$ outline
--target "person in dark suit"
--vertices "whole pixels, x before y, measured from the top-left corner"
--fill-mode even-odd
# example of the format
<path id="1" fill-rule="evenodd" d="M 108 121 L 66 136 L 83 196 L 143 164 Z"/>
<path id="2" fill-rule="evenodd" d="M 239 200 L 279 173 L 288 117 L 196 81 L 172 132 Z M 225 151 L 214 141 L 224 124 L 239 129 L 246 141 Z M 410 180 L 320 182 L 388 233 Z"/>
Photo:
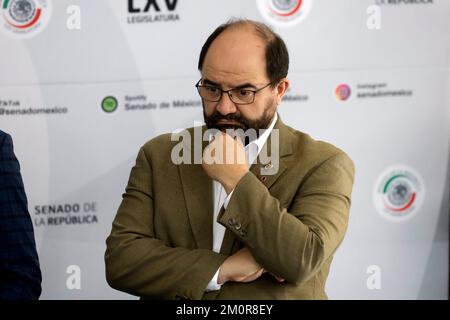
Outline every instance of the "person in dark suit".
<path id="1" fill-rule="evenodd" d="M 38 299 L 41 293 L 41 283 L 42 279 L 38 256 L 35 243 L 33 227 L 27 205 L 27 200 L 22 179 L 20 172 L 20 165 L 14 153 L 12 139 L 10 135 L 0 130 L 0 300 L 29 300 Z"/>

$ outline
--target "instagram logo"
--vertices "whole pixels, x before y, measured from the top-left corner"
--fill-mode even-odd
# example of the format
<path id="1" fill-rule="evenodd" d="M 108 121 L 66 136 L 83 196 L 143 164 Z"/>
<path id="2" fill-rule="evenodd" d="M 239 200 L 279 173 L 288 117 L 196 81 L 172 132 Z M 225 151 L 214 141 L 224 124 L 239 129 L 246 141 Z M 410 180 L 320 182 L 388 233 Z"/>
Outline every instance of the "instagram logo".
<path id="1" fill-rule="evenodd" d="M 340 101 L 344 101 L 348 99 L 350 97 L 351 91 L 350 87 L 346 84 L 341 84 L 336 87 L 335 92 L 336 99 Z"/>

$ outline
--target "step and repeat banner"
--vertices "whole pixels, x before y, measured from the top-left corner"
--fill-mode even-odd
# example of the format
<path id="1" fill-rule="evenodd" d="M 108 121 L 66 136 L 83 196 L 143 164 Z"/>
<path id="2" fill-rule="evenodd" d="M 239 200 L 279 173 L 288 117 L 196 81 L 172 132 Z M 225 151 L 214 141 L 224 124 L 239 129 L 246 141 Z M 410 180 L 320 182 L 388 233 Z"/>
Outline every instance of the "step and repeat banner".
<path id="1" fill-rule="evenodd" d="M 136 299 L 107 286 L 104 270 L 105 241 L 140 146 L 156 135 L 193 125 L 203 120 L 201 102 L 194 85 L 201 78 L 196 66 L 201 46 L 215 27 L 233 17 L 249 18 L 267 23 L 285 39 L 291 56 L 290 77 L 292 85 L 278 111 L 285 123 L 318 139 L 328 141 L 345 150 L 353 159 L 357 169 L 348 233 L 335 257 L 327 284 L 330 299 L 448 299 L 449 278 L 450 64 L 450 1 L 444 0 L 123 0 L 0 0 L 0 129 L 12 134 L 27 193 L 43 275 L 42 299 Z"/>

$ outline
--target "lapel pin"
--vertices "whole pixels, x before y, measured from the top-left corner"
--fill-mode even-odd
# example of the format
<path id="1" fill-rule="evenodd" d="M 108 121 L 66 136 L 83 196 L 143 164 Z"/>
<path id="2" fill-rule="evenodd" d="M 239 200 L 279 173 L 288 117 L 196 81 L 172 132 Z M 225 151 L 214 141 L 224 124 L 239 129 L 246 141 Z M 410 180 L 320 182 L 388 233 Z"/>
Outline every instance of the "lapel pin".
<path id="1" fill-rule="evenodd" d="M 263 168 L 268 169 L 272 169 L 273 168 L 273 164 L 271 163 L 268 164 L 264 166 L 266 167 Z"/>

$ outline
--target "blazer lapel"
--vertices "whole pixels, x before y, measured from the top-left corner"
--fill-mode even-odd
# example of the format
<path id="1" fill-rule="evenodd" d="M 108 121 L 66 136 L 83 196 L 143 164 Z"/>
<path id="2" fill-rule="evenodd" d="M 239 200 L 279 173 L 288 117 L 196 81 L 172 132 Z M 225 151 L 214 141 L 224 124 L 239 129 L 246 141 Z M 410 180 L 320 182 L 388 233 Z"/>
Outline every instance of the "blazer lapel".
<path id="1" fill-rule="evenodd" d="M 188 214 L 192 232 L 198 248 L 211 250 L 213 241 L 213 200 L 212 181 L 202 168 L 201 164 L 182 164 L 178 166 L 180 176 Z M 191 161 L 194 161 L 194 148 L 187 147 L 191 150 Z M 197 143 L 200 141 L 194 141 L 193 131 L 189 130 L 192 138 L 191 143 Z M 202 142 L 202 151 L 206 144 L 203 140 Z M 201 129 L 203 134 L 204 128 Z"/>

